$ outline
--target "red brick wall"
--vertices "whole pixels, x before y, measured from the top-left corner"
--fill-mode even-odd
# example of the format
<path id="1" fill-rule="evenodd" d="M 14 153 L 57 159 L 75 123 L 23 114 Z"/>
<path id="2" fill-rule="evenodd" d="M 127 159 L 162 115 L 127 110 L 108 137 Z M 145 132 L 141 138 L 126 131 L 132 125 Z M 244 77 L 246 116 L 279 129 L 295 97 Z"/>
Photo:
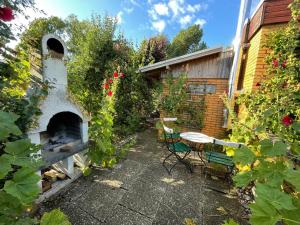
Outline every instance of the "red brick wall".
<path id="1" fill-rule="evenodd" d="M 224 122 L 223 111 L 225 106 L 221 97 L 224 93 L 228 91 L 228 79 L 221 79 L 213 78 L 215 79 L 209 78 L 211 79 L 205 78 L 189 78 L 187 81 L 188 84 L 211 84 L 216 85 L 216 90 L 215 94 L 205 94 L 205 106 L 204 125 L 202 129 L 195 129 L 183 127 L 181 129 L 182 132 L 187 131 L 192 131 L 199 132 L 215 137 L 219 138 L 223 138 L 225 134 L 226 129 L 222 127 Z M 192 99 L 195 100 L 198 98 L 202 97 L 202 95 L 192 95 Z M 166 85 L 164 89 L 164 95 L 168 92 Z M 168 117 L 163 112 L 160 117 Z"/>

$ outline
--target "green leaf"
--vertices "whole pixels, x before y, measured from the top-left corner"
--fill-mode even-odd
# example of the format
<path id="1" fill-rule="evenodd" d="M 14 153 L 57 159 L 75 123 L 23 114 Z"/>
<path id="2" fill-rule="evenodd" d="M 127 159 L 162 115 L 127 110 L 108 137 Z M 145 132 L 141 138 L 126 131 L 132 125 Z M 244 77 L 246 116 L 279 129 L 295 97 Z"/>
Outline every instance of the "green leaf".
<path id="1" fill-rule="evenodd" d="M 19 199 L 22 203 L 27 204 L 32 202 L 38 195 L 40 191 L 40 189 L 37 184 L 41 177 L 36 174 L 35 170 L 28 168 L 20 168 L 14 175 L 12 180 L 9 180 L 5 182 L 4 189 L 6 192 Z"/>
<path id="2" fill-rule="evenodd" d="M 277 141 L 277 143 L 276 141 L 272 150 L 272 154 L 271 152 L 270 156 L 279 156 L 286 155 L 287 151 L 288 145 L 284 143 L 281 141 Z"/>
<path id="3" fill-rule="evenodd" d="M 17 135 L 21 135 L 21 132 L 17 125 L 16 127 L 15 121 L 20 117 L 13 113 L 9 113 L 2 111 L 0 111 L 0 140 L 2 140 L 10 136 L 10 134 Z"/>
<path id="4" fill-rule="evenodd" d="M 294 144 L 291 144 L 291 149 L 292 153 L 296 155 L 300 155 L 300 145 L 296 143 L 292 143 Z"/>
<path id="5" fill-rule="evenodd" d="M 266 139 L 259 142 L 260 146 L 261 144 L 261 149 L 263 152 L 266 151 L 268 152 L 269 150 L 270 152 L 273 146 L 273 142 L 269 139 Z"/>
<path id="6" fill-rule="evenodd" d="M 22 139 L 12 142 L 8 142 L 4 150 L 5 152 L 10 154 L 13 155 L 18 155 L 25 156 L 30 154 L 30 151 L 31 143 L 29 139 Z"/>
<path id="7" fill-rule="evenodd" d="M 233 182 L 234 181 L 236 186 L 239 187 L 244 187 L 248 185 L 253 179 L 253 173 L 252 171 L 248 171 L 246 172 L 240 172 L 236 174 L 233 178 Z"/>
<path id="8" fill-rule="evenodd" d="M 42 216 L 41 220 L 40 225 L 71 225 L 71 223 L 69 221 L 67 216 L 62 212 L 58 209 L 54 209 L 48 213 L 46 213 Z"/>
<path id="9" fill-rule="evenodd" d="M 37 147 L 32 144 L 31 143 L 29 139 L 21 139 L 13 142 L 8 142 L 4 150 L 4 151 L 9 154 L 4 154 L 2 157 L 4 158 L 12 164 L 14 165 L 26 167 L 34 167 L 36 168 L 42 165 L 42 161 L 33 158 L 30 154 L 35 153 L 38 149 Z"/>
<path id="10" fill-rule="evenodd" d="M 271 187 L 265 184 L 257 184 L 256 187 L 256 192 L 257 198 L 262 199 L 267 202 L 269 203 L 277 209 L 279 210 L 284 209 L 291 210 L 295 209 L 295 206 L 293 205 L 292 198 L 291 196 L 281 191 L 274 187 Z"/>
<path id="11" fill-rule="evenodd" d="M 226 221 L 224 221 L 226 222 L 222 224 L 224 225 L 240 225 L 233 220 L 234 219 L 230 219 Z"/>
<path id="12" fill-rule="evenodd" d="M 291 127 L 297 132 L 300 132 L 300 122 L 298 121 L 297 121 L 293 123 Z"/>
<path id="13" fill-rule="evenodd" d="M 233 161 L 236 163 L 241 163 L 243 165 L 251 164 L 255 159 L 256 158 L 254 153 L 248 148 L 246 146 L 242 146 L 242 147 L 237 149 L 233 157 Z"/>
<path id="14" fill-rule="evenodd" d="M 17 221 L 15 225 L 34 225 L 38 224 L 38 223 L 37 219 L 26 217 L 27 218 L 22 218 Z"/>
<path id="15" fill-rule="evenodd" d="M 9 194 L 4 191 L 0 191 L 0 214 L 12 217 L 16 217 L 20 215 L 22 212 L 23 208 L 19 200 L 11 195 Z"/>
<path id="16" fill-rule="evenodd" d="M 254 175 L 257 180 L 261 180 L 262 182 L 266 183 L 271 186 L 275 186 L 278 188 L 281 186 L 286 175 L 286 172 L 288 169 L 287 165 L 282 161 L 269 162 L 267 161 L 260 161 L 260 164 L 256 167 L 254 167 L 253 172 Z"/>
<path id="17" fill-rule="evenodd" d="M 272 141 L 267 139 L 260 142 L 261 147 L 261 151 L 263 155 L 271 157 L 277 156 L 281 156 L 286 155 L 287 151 L 287 147 L 289 146 L 281 141 L 276 141 L 273 146 L 273 144 Z"/>
<path id="18" fill-rule="evenodd" d="M 300 170 L 293 170 L 291 169 L 286 172 L 286 177 L 285 177 L 287 181 L 293 185 L 296 189 L 297 192 L 300 192 Z"/>
<path id="19" fill-rule="evenodd" d="M 2 179 L 11 171 L 12 171 L 11 165 L 9 160 L 8 160 L 1 156 L 0 159 L 0 179 Z"/>
<path id="20" fill-rule="evenodd" d="M 273 206 L 266 201 L 265 201 L 261 199 L 257 199 L 255 203 L 249 205 L 252 214 L 250 218 L 250 223 L 253 225 L 274 225 L 279 221 L 280 221 L 282 217 L 281 217 Z"/>
<path id="21" fill-rule="evenodd" d="M 299 211 L 300 207 L 300 200 L 295 198 L 294 197 L 293 202 L 296 207 L 296 209 L 292 210 L 282 210 L 281 212 L 283 217 L 283 221 L 288 225 L 299 225 L 300 223 Z"/>

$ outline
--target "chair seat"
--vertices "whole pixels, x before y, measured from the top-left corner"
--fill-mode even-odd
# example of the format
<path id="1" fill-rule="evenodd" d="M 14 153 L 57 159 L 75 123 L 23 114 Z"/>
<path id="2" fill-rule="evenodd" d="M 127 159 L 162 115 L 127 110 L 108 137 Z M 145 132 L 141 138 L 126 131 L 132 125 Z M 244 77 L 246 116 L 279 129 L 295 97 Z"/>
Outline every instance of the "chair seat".
<path id="1" fill-rule="evenodd" d="M 187 152 L 191 151 L 191 148 L 187 145 L 181 142 L 176 142 L 178 143 L 168 144 L 169 148 L 175 152 L 184 153 L 182 152 Z"/>
<path id="2" fill-rule="evenodd" d="M 176 139 L 180 138 L 180 133 L 167 133 L 165 134 L 167 139 L 171 138 Z"/>
<path id="3" fill-rule="evenodd" d="M 210 151 L 206 151 L 208 152 L 205 152 L 206 157 L 208 162 L 211 162 L 221 164 L 226 166 L 233 167 L 234 165 L 234 164 L 231 157 L 228 156 L 222 153 L 214 152 Z"/>

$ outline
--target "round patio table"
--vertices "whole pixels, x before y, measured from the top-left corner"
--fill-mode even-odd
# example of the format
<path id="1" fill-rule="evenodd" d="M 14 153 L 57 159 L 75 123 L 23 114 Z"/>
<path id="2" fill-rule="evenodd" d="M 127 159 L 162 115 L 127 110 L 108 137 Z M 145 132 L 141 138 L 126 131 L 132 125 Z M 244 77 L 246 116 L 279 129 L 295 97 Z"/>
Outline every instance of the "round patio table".
<path id="1" fill-rule="evenodd" d="M 205 144 L 212 143 L 214 142 L 214 138 L 208 136 L 202 133 L 196 132 L 182 132 L 184 133 L 180 133 L 180 137 L 185 140 L 190 142 L 194 144 L 195 145 L 191 147 L 193 148 L 195 152 L 197 152 L 200 159 L 203 163 L 205 166 L 205 162 L 203 158 L 203 151 L 204 150 L 200 151 L 196 149 L 196 144 Z"/>
<path id="2" fill-rule="evenodd" d="M 214 138 L 208 136 L 202 133 L 196 132 L 182 132 L 184 133 L 180 133 L 180 137 L 185 140 L 196 143 L 203 143 L 201 144 L 209 143 L 213 143 L 214 139 Z"/>

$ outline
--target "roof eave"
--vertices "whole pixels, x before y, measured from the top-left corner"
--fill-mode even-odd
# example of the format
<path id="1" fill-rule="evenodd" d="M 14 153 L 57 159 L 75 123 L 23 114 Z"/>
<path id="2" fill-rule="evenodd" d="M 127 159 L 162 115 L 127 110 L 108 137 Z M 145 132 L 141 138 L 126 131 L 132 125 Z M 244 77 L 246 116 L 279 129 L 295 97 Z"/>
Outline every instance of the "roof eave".
<path id="1" fill-rule="evenodd" d="M 158 69 L 164 68 L 164 67 L 176 64 L 182 63 L 187 61 L 196 59 L 222 52 L 223 51 L 223 47 L 215 47 L 217 48 L 212 48 L 199 51 L 181 56 L 173 58 L 159 62 L 154 64 L 148 65 L 144 67 L 139 68 L 139 72 L 143 72 L 142 73 Z"/>

